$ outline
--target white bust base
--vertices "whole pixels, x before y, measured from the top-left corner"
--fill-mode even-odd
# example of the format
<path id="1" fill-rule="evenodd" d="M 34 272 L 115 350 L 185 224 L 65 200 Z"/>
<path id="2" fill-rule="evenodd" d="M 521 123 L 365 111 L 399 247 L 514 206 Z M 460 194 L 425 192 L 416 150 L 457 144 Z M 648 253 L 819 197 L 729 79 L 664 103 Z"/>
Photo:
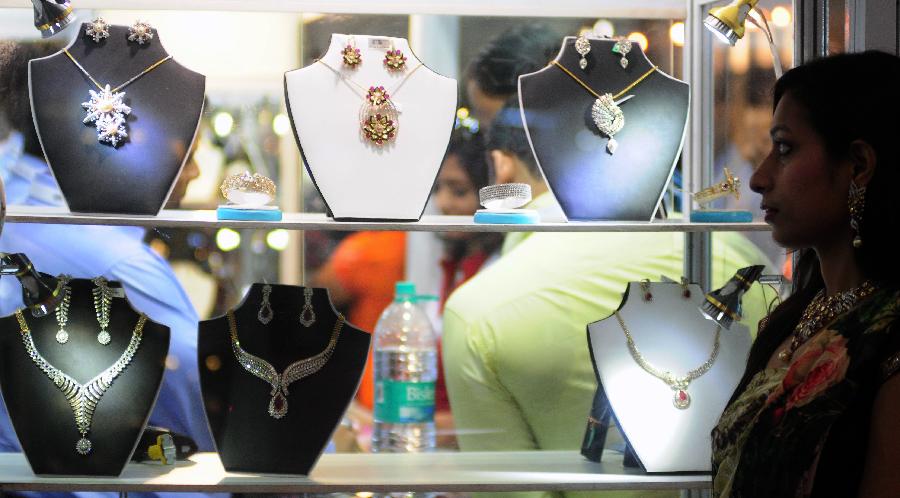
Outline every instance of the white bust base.
<path id="1" fill-rule="evenodd" d="M 728 330 L 722 329 L 720 333 L 720 350 L 710 370 L 690 383 L 687 391 L 690 396 L 690 405 L 682 410 L 673 405 L 673 391 L 668 384 L 643 370 L 631 356 L 623 330 L 614 315 L 587 326 L 596 370 L 621 429 L 644 467 L 649 472 L 711 471 L 711 433 L 743 372 L 751 341 L 748 327 L 736 323 Z M 698 308 L 705 296 L 697 285 L 690 285 L 691 297 L 687 299 L 682 296 L 683 287 L 676 283 L 651 283 L 652 302 L 645 302 L 640 283 L 630 283 L 626 300 L 619 311 L 642 357 L 657 369 L 682 376 L 706 362 L 712 351 L 716 326 L 714 322 L 704 318 Z"/>
<path id="2" fill-rule="evenodd" d="M 333 34 L 330 45 L 322 60 L 342 75 L 367 89 L 372 86 L 383 86 L 400 112 L 396 138 L 382 146 L 373 145 L 360 134 L 359 112 L 364 103 L 365 91 L 343 79 L 331 69 L 318 62 L 284 74 L 288 109 L 297 140 L 310 174 L 335 219 L 417 220 L 421 217 L 444 156 L 454 124 L 457 104 L 457 80 L 442 76 L 422 66 L 404 81 L 406 75 L 420 64 L 405 39 L 397 38 Z M 407 57 L 406 71 L 389 72 L 383 64 L 385 53 L 392 45 Z M 343 66 L 341 51 L 351 38 L 361 52 L 362 62 L 353 69 Z"/>

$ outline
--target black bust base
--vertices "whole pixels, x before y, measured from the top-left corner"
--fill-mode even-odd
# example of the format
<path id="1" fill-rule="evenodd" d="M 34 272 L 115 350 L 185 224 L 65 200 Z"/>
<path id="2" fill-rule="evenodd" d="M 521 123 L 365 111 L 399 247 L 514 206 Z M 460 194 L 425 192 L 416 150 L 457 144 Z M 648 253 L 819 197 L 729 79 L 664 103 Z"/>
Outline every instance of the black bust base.
<path id="1" fill-rule="evenodd" d="M 615 137 L 619 146 L 613 155 L 607 152 L 608 137 L 600 133 L 591 116 L 591 108 L 596 98 L 559 68 L 551 65 L 539 71 L 519 78 L 519 94 L 526 126 L 533 151 L 551 189 L 569 220 L 608 220 L 651 221 L 680 154 L 689 107 L 689 85 L 658 72 L 652 74 L 626 94 L 635 96 L 620 106 L 625 116 L 625 126 Z M 620 66 L 620 56 L 611 52 L 614 41 L 592 39 L 586 72 L 579 67 L 580 56 L 574 48 L 575 37 L 566 37 L 557 61 L 597 92 L 616 94 L 647 72 L 653 66 L 636 43 L 629 54 L 627 70 Z"/>
<path id="2" fill-rule="evenodd" d="M 84 212 L 156 215 L 163 206 L 187 157 L 202 113 L 205 89 L 205 77 L 182 66 L 174 60 L 169 60 L 122 89 L 125 94 L 125 103 L 133 109 L 126 119 L 129 137 L 117 147 L 98 142 L 95 126 L 82 123 L 86 113 L 81 104 L 90 99 L 89 90 L 99 91 L 63 52 L 29 62 L 29 73 L 32 113 L 45 156 L 71 211 Z M 118 86 L 168 55 L 157 34 L 150 42 L 143 45 L 128 41 L 128 27 L 110 25 L 110 36 L 97 43 L 84 35 L 84 24 L 68 51 L 102 85 Z"/>
<path id="3" fill-rule="evenodd" d="M 55 475 L 118 476 L 128 462 L 140 438 L 160 389 L 169 345 L 169 328 L 147 320 L 144 326 L 142 340 L 133 359 L 102 396 L 96 408 L 88 438 L 93 443 L 89 455 L 77 454 L 75 446 L 81 436 L 77 429 L 73 412 L 65 396 L 27 355 L 16 316 L 0 317 L 0 385 L 10 418 L 27 460 L 36 474 Z M 78 279 L 71 281 L 72 294 L 68 323 L 69 341 L 63 345 L 56 342 L 57 322 L 54 313 L 36 319 L 27 311 L 23 312 L 37 350 L 51 364 L 81 383 L 87 382 L 117 361 L 128 345 L 139 316 L 124 299 L 113 298 L 108 330 L 112 338 L 110 343 L 104 346 L 97 341 L 98 326 L 91 293 L 94 286 L 90 280 Z M 117 283 L 111 282 L 110 287 L 118 287 Z"/>
<path id="4" fill-rule="evenodd" d="M 268 414 L 271 385 L 246 371 L 238 363 L 232 350 L 227 318 L 223 316 L 200 323 L 198 345 L 201 385 L 206 415 L 224 468 L 228 471 L 307 475 L 311 470 L 339 423 L 357 390 L 368 355 L 371 335 L 345 322 L 331 358 L 320 370 L 291 384 L 289 388 L 287 413 L 278 420 Z M 304 301 L 302 286 L 273 285 L 270 300 L 274 316 L 266 326 L 258 320 L 263 284 L 253 284 L 243 302 L 234 310 L 240 344 L 244 350 L 270 363 L 280 374 L 291 363 L 317 354 L 326 348 L 338 317 L 325 289 L 315 289 L 312 298 L 316 319 L 309 329 L 298 322 Z"/>

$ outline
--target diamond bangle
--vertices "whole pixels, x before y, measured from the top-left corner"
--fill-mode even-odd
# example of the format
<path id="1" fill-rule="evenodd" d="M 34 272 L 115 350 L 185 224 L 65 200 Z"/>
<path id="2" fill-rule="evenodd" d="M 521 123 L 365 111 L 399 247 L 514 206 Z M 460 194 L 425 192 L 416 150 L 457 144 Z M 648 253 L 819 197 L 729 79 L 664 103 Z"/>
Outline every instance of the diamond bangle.
<path id="1" fill-rule="evenodd" d="M 488 209 L 512 209 L 519 208 L 529 203 L 532 198 L 532 194 L 530 185 L 522 183 L 511 183 L 507 184 L 493 185 L 479 189 L 480 204 Z"/>

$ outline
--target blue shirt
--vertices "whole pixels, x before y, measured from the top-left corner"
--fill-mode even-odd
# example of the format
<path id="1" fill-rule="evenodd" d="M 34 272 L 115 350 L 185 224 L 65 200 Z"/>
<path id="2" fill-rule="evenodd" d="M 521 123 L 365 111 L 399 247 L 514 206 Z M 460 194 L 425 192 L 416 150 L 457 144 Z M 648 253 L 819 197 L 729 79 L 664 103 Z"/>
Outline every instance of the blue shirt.
<path id="1" fill-rule="evenodd" d="M 78 278 L 104 277 L 121 283 L 131 304 L 155 322 L 169 326 L 171 333 L 169 355 L 160 393 L 149 422 L 192 437 L 203 451 L 213 451 L 213 444 L 203 412 L 197 363 L 197 336 L 198 316 L 168 263 L 143 243 L 144 229 L 137 227 L 121 227 L 33 224 L 5 224 L 0 235 L 0 251 L 25 253 L 39 271 L 50 274 L 66 273 Z M 39 159 L 22 153 L 22 137 L 14 133 L 5 143 L 0 142 L 0 174 L 5 185 L 8 205 L 64 205 L 63 198 L 46 163 Z M 2 278 L 0 282 L 0 315 L 8 315 L 23 306 L 19 282 L 13 278 Z M 21 452 L 4 404 L 0 404 L 0 452 Z"/>

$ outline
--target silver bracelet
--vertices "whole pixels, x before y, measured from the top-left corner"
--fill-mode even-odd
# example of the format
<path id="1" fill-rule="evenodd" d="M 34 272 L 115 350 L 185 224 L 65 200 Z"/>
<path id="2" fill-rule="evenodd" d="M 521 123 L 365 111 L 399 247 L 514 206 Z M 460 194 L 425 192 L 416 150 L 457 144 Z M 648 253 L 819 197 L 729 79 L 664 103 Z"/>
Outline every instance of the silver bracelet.
<path id="1" fill-rule="evenodd" d="M 479 192 L 480 201 L 481 205 L 488 209 L 512 209 L 519 208 L 529 203 L 532 198 L 532 194 L 530 185 L 522 183 L 511 183 L 505 184 L 493 185 L 481 188 Z"/>

